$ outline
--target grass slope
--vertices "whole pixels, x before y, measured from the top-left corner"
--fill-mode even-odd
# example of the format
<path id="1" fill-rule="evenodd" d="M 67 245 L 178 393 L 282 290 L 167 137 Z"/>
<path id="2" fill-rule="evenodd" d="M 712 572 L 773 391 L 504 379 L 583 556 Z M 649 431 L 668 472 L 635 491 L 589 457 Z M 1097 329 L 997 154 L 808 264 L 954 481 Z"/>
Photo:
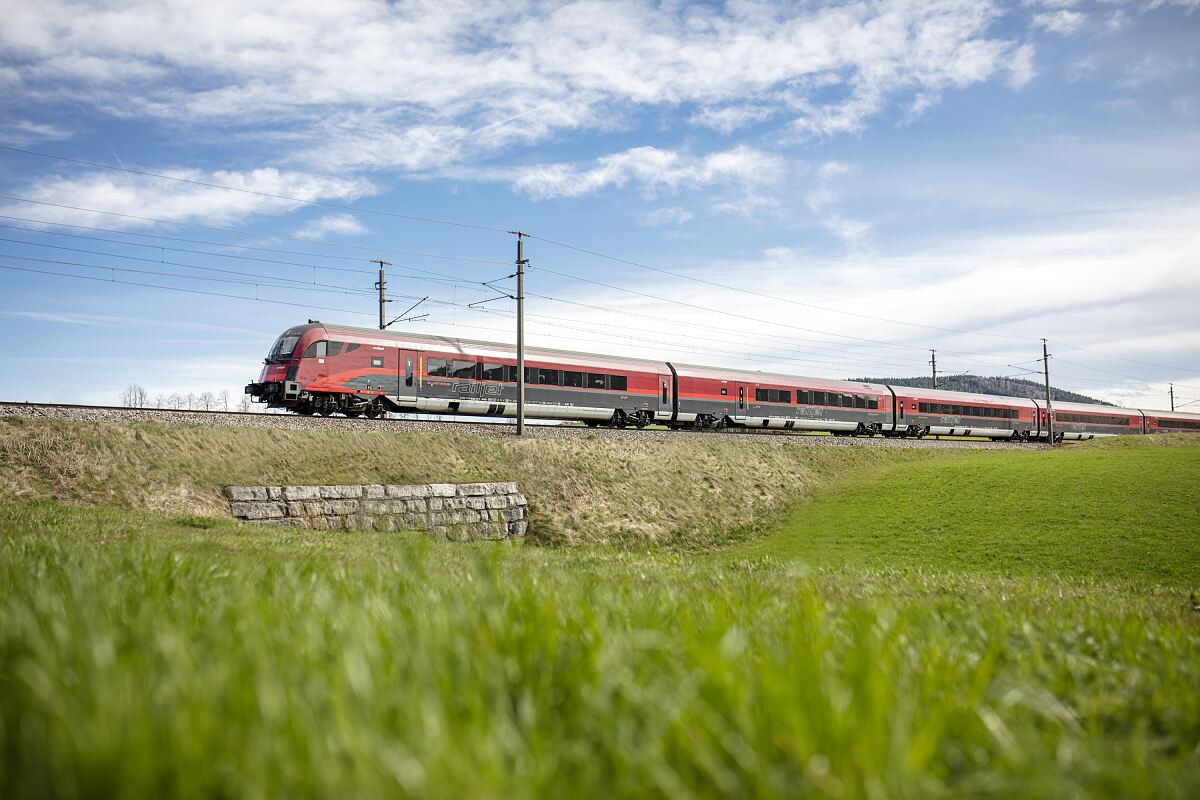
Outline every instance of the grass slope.
<path id="1" fill-rule="evenodd" d="M 177 514 L 228 515 L 220 487 L 230 484 L 409 483 L 517 480 L 532 504 L 532 536 L 542 542 L 575 544 L 588 542 L 702 548 L 748 535 L 812 488 L 854 474 L 866 474 L 899 462 L 909 463 L 937 456 L 929 450 L 839 447 L 808 447 L 705 436 L 664 441 L 622 440 L 594 436 L 520 441 L 462 434 L 257 429 L 138 423 L 91 423 L 0 418 L 0 491 L 6 495 Z"/>
<path id="2" fill-rule="evenodd" d="M 96 797 L 574 797 L 721 796 L 912 797 L 1194 797 L 1200 790 L 1200 694 L 1200 630 L 1182 594 L 1090 580 L 1003 578 L 853 569 L 821 574 L 769 560 L 723 562 L 603 550 L 433 544 L 405 536 L 249 530 L 221 523 L 205 531 L 145 514 L 11 503 L 0 509 L 0 787 L 5 798 Z"/>
<path id="3" fill-rule="evenodd" d="M 794 558 L 819 566 L 889 566 L 1014 573 L 1121 577 L 1141 582 L 1200 588 L 1200 445 L 1182 436 L 1148 440 L 1120 439 L 1064 448 L 1052 453 L 1006 453 L 1002 459 L 974 456 L 895 466 L 879 476 L 827 485 L 799 506 L 777 533 L 745 545 L 742 554 Z"/>
<path id="4" fill-rule="evenodd" d="M 1197 447 L 1185 436 L 1111 442 L 1055 452 L 905 455 L 900 451 L 770 449 L 697 440 L 696 450 L 630 449 L 590 440 L 552 443 L 292 436 L 134 426 L 14 427 L 0 445 L 4 484 L 58 496 L 59 500 L 0 502 L 0 795 L 6 798 L 109 797 L 570 797 L 807 796 L 834 798 L 1037 797 L 1200 797 L 1200 619 L 1189 598 L 1200 550 L 1196 512 Z M 782 503 L 791 487 L 816 493 L 782 529 L 758 542 L 698 556 L 663 549 L 431 543 L 416 535 L 256 529 L 205 517 L 170 517 L 130 507 L 179 486 L 204 502 L 226 476 L 271 467 L 280 481 L 337 469 L 336 479 L 490 478 L 516 464 L 545 509 L 592 497 L 634 522 L 642 505 L 655 525 L 690 502 Z M 68 465 L 42 446 L 52 437 L 97 460 L 68 482 L 37 467 L 37 458 Z M 715 527 L 736 513 L 688 512 L 700 547 L 737 538 Z M 938 487 L 937 527 L 922 528 L 929 489 Z M 646 503 L 645 476 L 661 481 L 665 497 Z M 734 468 L 750 460 L 768 475 L 748 480 Z M 692 476 L 699 466 L 713 481 L 697 496 Z M 1069 512 L 1052 525 L 1041 512 L 1052 506 Z M 910 522 L 897 538 L 892 512 Z"/>

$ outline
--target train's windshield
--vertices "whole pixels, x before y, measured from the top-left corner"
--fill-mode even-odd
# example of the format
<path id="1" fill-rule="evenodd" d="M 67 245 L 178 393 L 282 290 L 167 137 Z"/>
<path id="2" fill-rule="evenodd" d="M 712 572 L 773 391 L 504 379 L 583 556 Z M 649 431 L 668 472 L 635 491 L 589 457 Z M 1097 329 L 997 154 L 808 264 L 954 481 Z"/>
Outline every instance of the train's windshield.
<path id="1" fill-rule="evenodd" d="M 275 362 L 286 359 L 292 355 L 300 338 L 300 335 L 283 335 L 277 341 L 271 351 L 267 359 L 268 362 Z"/>

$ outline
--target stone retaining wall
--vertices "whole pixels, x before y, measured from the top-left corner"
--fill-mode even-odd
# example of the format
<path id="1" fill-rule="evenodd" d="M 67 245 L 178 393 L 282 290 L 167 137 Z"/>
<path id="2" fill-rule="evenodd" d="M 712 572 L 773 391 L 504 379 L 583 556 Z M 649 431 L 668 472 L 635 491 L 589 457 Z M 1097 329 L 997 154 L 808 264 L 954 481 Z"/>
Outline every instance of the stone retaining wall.
<path id="1" fill-rule="evenodd" d="M 496 483 L 397 485 L 272 486 L 227 486 L 226 491 L 232 514 L 241 520 L 256 524 L 301 526 L 317 530 L 422 530 L 437 538 L 454 540 L 499 539 L 523 536 L 527 528 L 527 502 L 514 482 Z"/>

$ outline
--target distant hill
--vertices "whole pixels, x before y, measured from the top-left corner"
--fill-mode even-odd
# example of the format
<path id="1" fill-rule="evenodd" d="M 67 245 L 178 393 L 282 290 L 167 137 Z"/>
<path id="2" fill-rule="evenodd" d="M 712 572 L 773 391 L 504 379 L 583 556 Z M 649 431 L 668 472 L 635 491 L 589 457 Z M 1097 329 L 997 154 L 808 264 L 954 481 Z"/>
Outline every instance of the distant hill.
<path id="1" fill-rule="evenodd" d="M 1021 378 L 985 377 L 970 375 L 939 376 L 937 389 L 992 395 L 1028 398 L 1042 400 L 1045 396 L 1044 384 Z M 898 385 L 920 388 L 932 388 L 932 380 L 929 376 L 919 377 L 876 378 L 854 378 L 853 381 L 879 384 Z M 1052 387 L 1051 392 L 1052 400 L 1102 405 L 1114 405 L 1085 395 Z"/>

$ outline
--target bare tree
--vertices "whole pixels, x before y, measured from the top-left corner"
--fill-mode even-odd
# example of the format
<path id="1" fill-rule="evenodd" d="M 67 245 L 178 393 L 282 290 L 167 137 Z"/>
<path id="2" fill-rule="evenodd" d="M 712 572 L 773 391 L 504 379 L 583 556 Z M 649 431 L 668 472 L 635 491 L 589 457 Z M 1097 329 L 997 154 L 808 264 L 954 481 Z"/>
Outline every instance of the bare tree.
<path id="1" fill-rule="evenodd" d="M 218 397 L 222 407 L 223 411 L 227 412 L 231 409 L 229 408 L 230 400 L 230 392 L 226 389 L 224 389 L 219 393 Z"/>
<path id="2" fill-rule="evenodd" d="M 168 407 L 168 398 L 164 395 L 160 393 L 156 395 L 154 404 L 156 408 L 162 409 Z"/>
<path id="3" fill-rule="evenodd" d="M 178 393 L 172 393 L 167 400 L 168 406 L 173 409 L 178 410 L 182 407 L 183 400 Z"/>
<path id="4" fill-rule="evenodd" d="M 210 392 L 203 392 L 199 397 L 199 403 L 204 411 L 211 411 L 216 403 L 216 397 Z"/>
<path id="5" fill-rule="evenodd" d="M 193 392 L 189 392 L 185 397 L 187 408 L 189 410 L 193 410 L 196 400 L 196 396 Z"/>
<path id="6" fill-rule="evenodd" d="M 121 400 L 123 405 L 129 407 L 145 407 L 147 396 L 146 390 L 138 384 L 130 384 L 121 394 Z"/>
<path id="7" fill-rule="evenodd" d="M 242 395 L 238 405 L 238 410 L 244 413 L 251 411 L 251 401 L 249 395 Z"/>

